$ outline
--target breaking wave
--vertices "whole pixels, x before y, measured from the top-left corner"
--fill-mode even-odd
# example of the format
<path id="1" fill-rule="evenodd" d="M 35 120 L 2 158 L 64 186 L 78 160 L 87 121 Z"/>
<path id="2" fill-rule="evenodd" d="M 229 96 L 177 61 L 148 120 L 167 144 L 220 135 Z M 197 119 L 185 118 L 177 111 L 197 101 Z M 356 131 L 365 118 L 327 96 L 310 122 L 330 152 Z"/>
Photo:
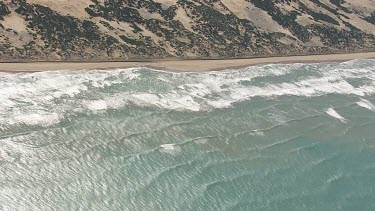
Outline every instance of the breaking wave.
<path id="1" fill-rule="evenodd" d="M 373 180 L 375 153 L 374 133 L 375 123 L 374 103 L 375 99 L 375 60 L 355 60 L 342 63 L 264 65 L 218 72 L 188 73 L 165 72 L 144 68 L 84 71 L 64 71 L 10 74 L 0 73 L 0 167 L 3 171 L 0 175 L 0 210 L 51 210 L 60 208 L 66 210 L 238 210 L 274 210 L 277 206 L 287 210 L 297 210 L 301 207 L 308 207 L 312 210 L 326 210 L 330 208 L 362 206 L 358 210 L 374 210 L 374 184 Z"/>
<path id="2" fill-rule="evenodd" d="M 9 74 L 3 72 L 0 76 L 0 118 L 1 126 L 4 127 L 4 122 L 9 125 L 19 124 L 48 126 L 60 122 L 67 116 L 81 113 L 94 112 L 100 112 L 110 109 L 120 109 L 130 105 L 135 105 L 145 107 L 155 107 L 163 109 L 197 112 L 229 107 L 235 103 L 257 97 L 271 98 L 282 96 L 303 96 L 307 97 L 333 94 L 358 96 L 363 98 L 375 93 L 375 60 L 354 60 L 349 62 L 337 63 L 307 64 L 279 64 L 248 67 L 243 69 L 215 72 L 193 73 L 177 73 L 157 71 L 146 68 L 136 68 L 111 70 L 77 71 L 62 71 Z M 373 110 L 373 104 L 367 100 L 360 100 L 357 105 Z"/>

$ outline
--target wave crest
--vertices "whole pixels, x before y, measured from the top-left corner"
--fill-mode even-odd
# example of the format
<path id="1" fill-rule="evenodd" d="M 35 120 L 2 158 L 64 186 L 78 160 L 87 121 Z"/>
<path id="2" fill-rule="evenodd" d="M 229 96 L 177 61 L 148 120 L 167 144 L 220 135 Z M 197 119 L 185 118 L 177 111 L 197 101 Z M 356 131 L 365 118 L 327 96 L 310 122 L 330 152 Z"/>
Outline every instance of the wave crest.
<path id="1" fill-rule="evenodd" d="M 363 97 L 375 93 L 375 60 L 354 60 L 350 62 L 315 64 L 283 64 L 256 66 L 235 70 L 230 70 L 218 72 L 190 73 L 177 73 L 159 72 L 146 68 L 140 68 L 120 69 L 104 71 L 82 71 L 74 72 L 62 71 L 33 73 L 5 74 L 0 74 L 0 120 L 7 123 L 11 119 L 14 124 L 23 123 L 29 125 L 48 125 L 58 123 L 64 115 L 73 113 L 92 112 L 121 108 L 128 105 L 134 104 L 139 106 L 154 107 L 165 109 L 188 111 L 201 111 L 229 107 L 235 103 L 257 97 L 300 96 L 304 97 L 319 96 L 328 94 L 355 95 Z M 360 101 L 358 105 L 368 108 L 372 108 L 369 101 Z M 356 79 L 358 83 L 351 82 Z"/>

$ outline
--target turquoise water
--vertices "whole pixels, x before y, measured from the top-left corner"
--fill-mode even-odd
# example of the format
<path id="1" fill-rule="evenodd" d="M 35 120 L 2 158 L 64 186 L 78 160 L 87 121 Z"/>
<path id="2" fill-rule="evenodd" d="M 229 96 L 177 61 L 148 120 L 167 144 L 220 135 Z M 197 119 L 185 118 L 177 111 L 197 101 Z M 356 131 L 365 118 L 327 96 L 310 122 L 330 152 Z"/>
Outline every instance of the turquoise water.
<path id="1" fill-rule="evenodd" d="M 342 63 L 267 65 L 218 72 L 196 73 L 168 73 L 145 68 L 121 69 L 106 71 L 62 71 L 35 73 L 0 74 L 0 210 L 234 210 L 375 210 L 375 60 L 355 60 Z"/>

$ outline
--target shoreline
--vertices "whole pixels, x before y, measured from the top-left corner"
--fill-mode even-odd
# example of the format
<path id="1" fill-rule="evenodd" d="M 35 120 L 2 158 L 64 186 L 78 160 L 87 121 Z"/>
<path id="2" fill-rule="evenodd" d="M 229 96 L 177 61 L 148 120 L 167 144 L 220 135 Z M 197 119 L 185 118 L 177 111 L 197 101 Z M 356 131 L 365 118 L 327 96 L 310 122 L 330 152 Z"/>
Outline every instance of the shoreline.
<path id="1" fill-rule="evenodd" d="M 159 60 L 137 61 L 90 62 L 81 62 L 77 61 L 67 62 L 62 61 L 54 62 L 4 62 L 0 63 L 0 72 L 16 73 L 25 72 L 34 72 L 51 71 L 64 70 L 68 71 L 87 70 L 101 70 L 125 68 L 147 67 L 159 70 L 174 72 L 197 72 L 218 71 L 228 69 L 236 69 L 250 66 L 266 64 L 278 64 L 301 63 L 334 62 L 341 62 L 356 59 L 375 59 L 375 52 L 365 52 L 363 53 L 353 53 L 333 54 L 311 55 L 276 57 L 261 57 L 249 58 L 227 59 L 206 59 L 186 60 L 181 59 Z"/>

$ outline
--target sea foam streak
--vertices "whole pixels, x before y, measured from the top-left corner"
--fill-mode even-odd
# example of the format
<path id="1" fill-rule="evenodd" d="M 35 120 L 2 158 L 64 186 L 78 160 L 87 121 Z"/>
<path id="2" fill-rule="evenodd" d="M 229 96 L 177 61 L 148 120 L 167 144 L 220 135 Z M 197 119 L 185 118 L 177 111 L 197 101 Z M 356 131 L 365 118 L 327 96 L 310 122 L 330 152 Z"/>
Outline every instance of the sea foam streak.
<path id="1" fill-rule="evenodd" d="M 109 71 L 49 72 L 13 74 L 0 74 L 0 121 L 0 127 L 7 122 L 35 125 L 48 125 L 60 122 L 64 116 L 77 113 L 104 111 L 108 109 L 120 109 L 128 105 L 134 105 L 184 111 L 205 111 L 220 108 L 230 107 L 234 103 L 258 97 L 299 96 L 305 97 L 326 95 L 327 94 L 356 95 L 362 97 L 375 94 L 375 60 L 356 60 L 348 63 L 310 64 L 284 64 L 255 66 L 242 69 L 217 72 L 191 73 L 178 73 L 160 72 L 145 68 L 118 69 Z M 365 100 L 361 100 L 357 105 L 373 110 L 373 104 Z M 30 121 L 27 116 L 33 114 L 40 114 Z M 362 83 L 352 84 L 350 80 L 360 80 Z"/>

